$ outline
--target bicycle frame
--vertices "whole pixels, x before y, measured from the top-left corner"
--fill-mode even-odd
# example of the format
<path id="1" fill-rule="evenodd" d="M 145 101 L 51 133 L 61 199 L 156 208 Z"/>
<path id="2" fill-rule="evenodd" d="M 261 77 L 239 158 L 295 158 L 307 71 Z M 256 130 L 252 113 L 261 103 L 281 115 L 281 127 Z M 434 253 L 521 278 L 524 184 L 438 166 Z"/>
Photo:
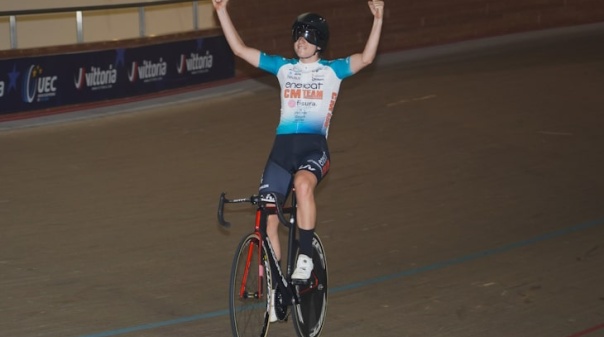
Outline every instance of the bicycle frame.
<path id="1" fill-rule="evenodd" d="M 278 203 L 271 205 L 267 202 L 261 200 L 259 196 L 253 196 L 248 198 L 228 200 L 223 192 L 220 197 L 218 213 L 218 219 L 220 224 L 226 228 L 230 227 L 230 223 L 226 222 L 223 215 L 223 208 L 225 203 L 249 203 L 257 205 L 254 232 L 260 239 L 259 241 L 258 254 L 262 254 L 262 245 L 267 246 L 269 264 L 271 271 L 271 275 L 277 275 L 275 279 L 279 280 L 277 285 L 282 296 L 287 296 L 282 300 L 288 304 L 292 298 L 297 305 L 299 302 L 299 297 L 290 281 L 294 263 L 295 256 L 296 218 L 296 201 L 295 194 L 292 193 L 291 200 L 291 206 L 287 207 L 283 207 Z M 273 214 L 277 215 L 280 223 L 288 228 L 287 268 L 284 274 L 275 255 L 274 250 L 266 233 L 268 216 Z M 246 261 L 244 275 L 240 289 L 240 297 L 245 296 L 245 286 L 249 272 L 253 258 L 253 247 L 250 247 Z M 259 274 L 264 277 L 264 266 L 259 264 Z M 258 293 L 260 297 L 264 295 L 264 289 L 258 289 Z M 289 215 L 289 220 L 284 216 Z M 262 288 L 261 283 L 259 283 L 259 288 Z M 258 260 L 261 261 L 261 255 Z"/>

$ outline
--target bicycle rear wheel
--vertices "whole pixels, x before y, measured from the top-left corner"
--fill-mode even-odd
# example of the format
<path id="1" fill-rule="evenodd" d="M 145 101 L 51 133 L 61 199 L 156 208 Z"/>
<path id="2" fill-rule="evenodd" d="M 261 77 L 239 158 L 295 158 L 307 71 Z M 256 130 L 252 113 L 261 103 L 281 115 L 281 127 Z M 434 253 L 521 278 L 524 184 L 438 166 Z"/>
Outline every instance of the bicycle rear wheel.
<path id="1" fill-rule="evenodd" d="M 313 262 L 314 266 L 309 285 L 301 286 L 296 286 L 300 300 L 300 304 L 294 304 L 294 324 L 296 332 L 299 337 L 317 337 L 320 335 L 324 325 L 326 313 L 327 303 L 328 279 L 326 258 L 323 245 L 316 233 L 313 238 Z"/>
<path id="2" fill-rule="evenodd" d="M 271 280 L 267 257 L 259 236 L 255 233 L 251 233 L 243 238 L 239 244 L 232 265 L 230 285 L 229 308 L 232 332 L 234 337 L 263 337 L 267 335 L 269 326 L 268 307 L 269 288 L 271 289 Z"/>

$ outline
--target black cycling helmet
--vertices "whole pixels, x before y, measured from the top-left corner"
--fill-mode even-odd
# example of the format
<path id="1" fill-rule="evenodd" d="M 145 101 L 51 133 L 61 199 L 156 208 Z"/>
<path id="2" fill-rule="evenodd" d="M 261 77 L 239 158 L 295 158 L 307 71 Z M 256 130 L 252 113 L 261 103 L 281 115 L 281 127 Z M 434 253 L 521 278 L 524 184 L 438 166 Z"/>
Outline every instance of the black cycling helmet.
<path id="1" fill-rule="evenodd" d="M 292 38 L 295 43 L 300 37 L 303 37 L 310 43 L 317 46 L 322 50 L 326 48 L 329 38 L 329 28 L 326 20 L 318 14 L 312 13 L 304 13 L 298 16 L 292 27 Z"/>

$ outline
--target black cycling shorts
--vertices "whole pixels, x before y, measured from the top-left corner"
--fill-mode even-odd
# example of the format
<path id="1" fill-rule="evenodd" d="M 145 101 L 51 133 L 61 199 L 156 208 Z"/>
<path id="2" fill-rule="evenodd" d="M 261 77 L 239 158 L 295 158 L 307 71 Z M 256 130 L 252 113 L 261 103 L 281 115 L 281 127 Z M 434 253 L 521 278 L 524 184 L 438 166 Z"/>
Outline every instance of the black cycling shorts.
<path id="1" fill-rule="evenodd" d="M 300 170 L 305 170 L 315 174 L 318 183 L 325 177 L 329 170 L 330 162 L 330 156 L 325 136 L 318 134 L 289 134 L 285 135 L 277 135 L 263 173 L 260 185 L 259 192 L 262 197 L 272 193 L 276 194 L 280 198 L 286 199 L 290 190 L 293 178 L 293 174 Z"/>

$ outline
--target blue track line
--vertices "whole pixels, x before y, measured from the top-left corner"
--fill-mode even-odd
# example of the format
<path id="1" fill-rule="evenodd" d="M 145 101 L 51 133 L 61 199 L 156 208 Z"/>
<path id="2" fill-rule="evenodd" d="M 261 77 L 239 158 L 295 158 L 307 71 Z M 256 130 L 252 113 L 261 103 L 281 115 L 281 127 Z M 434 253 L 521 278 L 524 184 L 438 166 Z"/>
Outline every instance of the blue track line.
<path id="1" fill-rule="evenodd" d="M 491 249 L 482 251 L 475 253 L 438 262 L 420 267 L 409 269 L 404 271 L 336 287 L 330 289 L 330 293 L 338 293 L 353 290 L 360 288 L 401 278 L 415 275 L 430 271 L 437 270 L 490 256 L 507 252 L 514 249 L 524 247 L 573 233 L 592 228 L 597 226 L 604 225 L 604 218 L 576 225 L 540 235 L 532 238 Z M 141 325 L 80 336 L 78 337 L 111 337 L 133 332 L 147 330 L 185 323 L 193 321 L 203 320 L 228 315 L 228 309 L 226 309 L 177 319 Z"/>

